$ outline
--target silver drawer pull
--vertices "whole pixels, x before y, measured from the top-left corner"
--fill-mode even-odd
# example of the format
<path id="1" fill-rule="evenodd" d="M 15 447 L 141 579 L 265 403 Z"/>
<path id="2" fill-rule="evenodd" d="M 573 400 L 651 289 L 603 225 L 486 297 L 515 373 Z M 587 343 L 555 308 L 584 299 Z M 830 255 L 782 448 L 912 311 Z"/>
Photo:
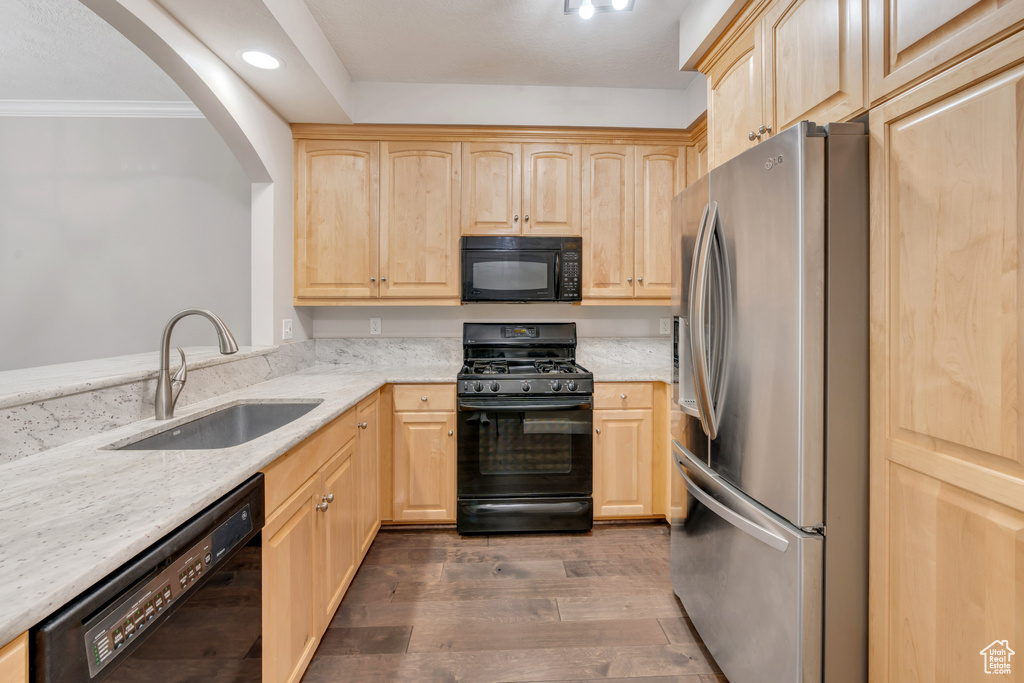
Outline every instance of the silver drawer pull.
<path id="1" fill-rule="evenodd" d="M 421 399 L 421 401 L 426 402 L 428 399 L 428 397 L 426 396 L 422 396 Z"/>
<path id="2" fill-rule="evenodd" d="M 621 397 L 621 399 L 625 400 L 627 397 L 628 396 L 624 393 L 620 395 Z"/>

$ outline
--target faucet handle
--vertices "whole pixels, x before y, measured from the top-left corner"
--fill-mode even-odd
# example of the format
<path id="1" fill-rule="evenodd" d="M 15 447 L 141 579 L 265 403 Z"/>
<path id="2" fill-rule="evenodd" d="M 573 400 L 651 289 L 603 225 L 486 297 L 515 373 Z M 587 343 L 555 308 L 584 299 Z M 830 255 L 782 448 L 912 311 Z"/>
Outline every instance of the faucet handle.
<path id="1" fill-rule="evenodd" d="M 187 370 L 185 353 L 181 347 L 176 347 L 181 359 L 181 363 L 179 368 L 175 372 L 171 378 L 171 406 L 172 410 L 185 383 L 187 378 Z"/>

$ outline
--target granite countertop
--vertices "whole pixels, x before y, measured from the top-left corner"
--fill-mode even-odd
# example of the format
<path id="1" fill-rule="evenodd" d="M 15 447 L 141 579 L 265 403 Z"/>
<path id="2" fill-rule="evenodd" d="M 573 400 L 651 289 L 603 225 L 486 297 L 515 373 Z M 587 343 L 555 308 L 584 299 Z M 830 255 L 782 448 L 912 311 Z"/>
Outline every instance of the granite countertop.
<path id="1" fill-rule="evenodd" d="M 386 383 L 451 383 L 459 370 L 458 364 L 385 366 L 319 365 L 179 409 L 174 420 L 158 423 L 148 418 L 0 466 L 0 646 L 33 626 L 130 559 Z M 214 451 L 112 451 L 108 446 L 134 440 L 242 400 L 273 401 L 283 399 L 323 399 L 322 403 L 300 419 L 246 444 Z M 606 363 L 594 358 L 589 367 L 597 381 L 667 381 L 664 365 Z"/>

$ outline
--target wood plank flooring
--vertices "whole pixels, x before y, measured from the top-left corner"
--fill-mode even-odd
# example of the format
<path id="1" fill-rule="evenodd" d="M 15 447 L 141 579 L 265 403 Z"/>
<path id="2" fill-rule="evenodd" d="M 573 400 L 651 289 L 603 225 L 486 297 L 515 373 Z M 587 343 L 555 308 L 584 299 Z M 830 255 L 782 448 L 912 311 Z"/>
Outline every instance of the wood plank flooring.
<path id="1" fill-rule="evenodd" d="M 335 683 L 345 681 L 541 681 L 631 680 L 727 683 L 672 593 L 669 571 L 668 527 L 663 524 L 599 525 L 590 533 L 461 537 L 454 531 L 381 530 L 330 625 L 304 677 L 304 683 Z"/>

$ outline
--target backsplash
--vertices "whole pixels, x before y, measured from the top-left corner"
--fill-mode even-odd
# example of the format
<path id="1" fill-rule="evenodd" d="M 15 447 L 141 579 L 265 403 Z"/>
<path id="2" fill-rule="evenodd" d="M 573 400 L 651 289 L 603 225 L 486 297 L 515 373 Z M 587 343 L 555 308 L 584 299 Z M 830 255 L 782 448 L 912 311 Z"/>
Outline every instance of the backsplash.
<path id="1" fill-rule="evenodd" d="M 124 383 L 86 389 L 69 394 L 56 387 L 49 397 L 40 397 L 41 390 L 25 391 L 26 402 L 16 403 L 16 397 L 8 396 L 0 410 L 0 463 L 7 462 L 126 424 L 153 417 L 156 374 L 155 369 L 142 379 L 128 377 Z M 282 345 L 265 353 L 227 361 L 205 367 L 189 368 L 187 382 L 178 402 L 178 406 L 186 406 L 311 366 L 316 363 L 314 341 L 307 341 Z M 117 358 L 94 361 L 98 365 L 117 366 Z"/>

